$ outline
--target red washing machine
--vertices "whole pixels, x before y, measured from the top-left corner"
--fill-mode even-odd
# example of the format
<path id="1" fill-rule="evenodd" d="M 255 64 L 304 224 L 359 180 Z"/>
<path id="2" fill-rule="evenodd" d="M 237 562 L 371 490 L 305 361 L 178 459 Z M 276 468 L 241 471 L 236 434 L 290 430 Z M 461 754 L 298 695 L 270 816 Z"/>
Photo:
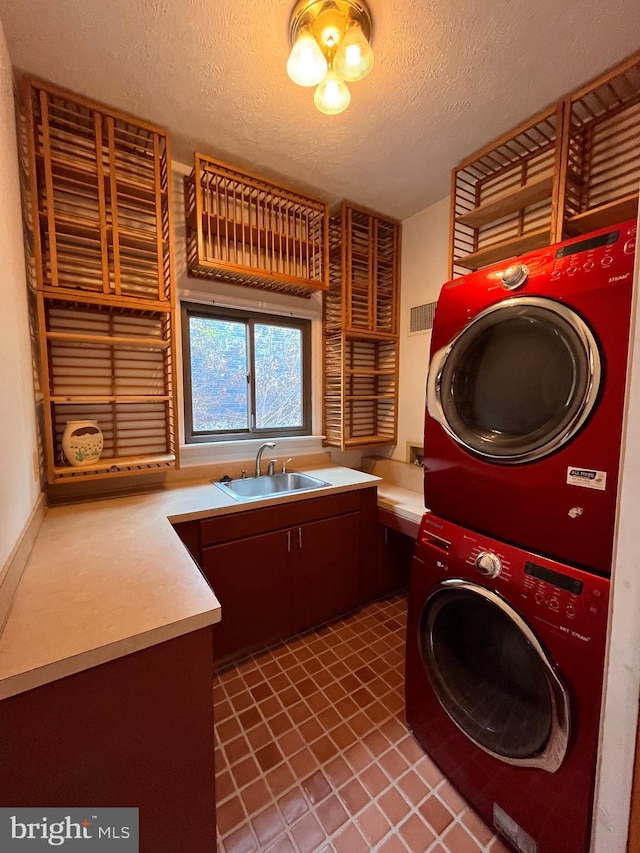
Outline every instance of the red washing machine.
<path id="1" fill-rule="evenodd" d="M 494 540 L 426 513 L 421 524 L 412 568 L 406 653 L 406 714 L 415 737 L 479 814 L 522 853 L 587 853 L 589 846 L 607 624 L 609 580 Z"/>
<path id="2" fill-rule="evenodd" d="M 552 246 L 445 283 L 436 308 L 427 389 L 424 466 L 426 507 L 444 518 L 527 549 L 604 574 L 610 573 L 624 399 L 636 232 L 635 221 Z"/>

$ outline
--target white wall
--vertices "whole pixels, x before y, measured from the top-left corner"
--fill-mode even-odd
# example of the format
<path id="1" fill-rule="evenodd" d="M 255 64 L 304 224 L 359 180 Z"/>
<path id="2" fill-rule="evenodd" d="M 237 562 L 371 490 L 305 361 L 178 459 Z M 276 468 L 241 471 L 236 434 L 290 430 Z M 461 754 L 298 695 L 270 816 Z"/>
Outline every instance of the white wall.
<path id="1" fill-rule="evenodd" d="M 400 308 L 400 366 L 398 424 L 398 442 L 392 452 L 392 458 L 407 462 L 407 441 L 423 446 L 426 377 L 431 333 L 408 335 L 410 308 L 426 303 L 436 301 L 441 288 L 448 278 L 449 202 L 447 197 L 403 222 L 402 229 L 401 303 Z"/>
<path id="2" fill-rule="evenodd" d="M 2 308 L 0 317 L 0 570 L 8 558 L 23 530 L 40 494 L 40 486 L 35 474 L 33 457 L 37 447 L 34 395 L 20 207 L 20 196 L 11 63 L 2 27 L 0 21 L 0 297 Z"/>
<path id="3" fill-rule="evenodd" d="M 640 688 L 640 526 L 640 436 L 637 426 L 640 421 L 640 323 L 638 289 L 640 285 L 640 237 L 637 242 L 633 316 L 625 420 L 623 436 L 622 469 L 610 615 L 610 634 L 601 738 L 601 756 L 597 785 L 593 853 L 610 853 L 626 850 L 628 816 L 635 750 L 635 738 Z"/>

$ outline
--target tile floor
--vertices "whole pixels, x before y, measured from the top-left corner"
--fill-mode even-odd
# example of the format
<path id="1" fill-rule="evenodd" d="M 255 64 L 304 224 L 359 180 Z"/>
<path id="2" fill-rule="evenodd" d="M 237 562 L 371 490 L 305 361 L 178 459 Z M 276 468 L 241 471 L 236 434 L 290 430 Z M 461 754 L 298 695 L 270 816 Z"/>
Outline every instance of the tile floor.
<path id="1" fill-rule="evenodd" d="M 409 734 L 404 719 L 404 633 L 406 622 L 406 598 L 397 596 L 370 605 L 342 619 L 240 662 L 217 675 L 215 684 L 218 853 L 332 853 L 427 853 L 506 853 L 506 848 L 461 798 Z"/>

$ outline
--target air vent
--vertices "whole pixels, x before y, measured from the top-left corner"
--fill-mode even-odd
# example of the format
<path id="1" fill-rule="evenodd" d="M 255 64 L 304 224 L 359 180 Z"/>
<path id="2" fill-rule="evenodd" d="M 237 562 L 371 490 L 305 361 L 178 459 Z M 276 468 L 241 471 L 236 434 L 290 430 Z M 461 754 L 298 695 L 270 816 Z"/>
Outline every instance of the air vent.
<path id="1" fill-rule="evenodd" d="M 432 329 L 436 305 L 436 301 L 410 308 L 410 315 L 409 334 L 416 334 L 425 332 Z"/>

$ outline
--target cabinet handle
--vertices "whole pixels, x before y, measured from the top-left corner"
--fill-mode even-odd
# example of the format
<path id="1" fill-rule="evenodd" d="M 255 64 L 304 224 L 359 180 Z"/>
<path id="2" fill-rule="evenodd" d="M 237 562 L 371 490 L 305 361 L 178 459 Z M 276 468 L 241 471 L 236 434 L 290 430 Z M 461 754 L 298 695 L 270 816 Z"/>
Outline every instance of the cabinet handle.
<path id="1" fill-rule="evenodd" d="M 290 552 L 291 550 L 291 531 L 287 531 L 286 533 L 287 543 L 287 551 Z"/>
<path id="2" fill-rule="evenodd" d="M 298 543 L 301 550 L 303 546 L 302 535 L 302 528 L 298 526 Z"/>

